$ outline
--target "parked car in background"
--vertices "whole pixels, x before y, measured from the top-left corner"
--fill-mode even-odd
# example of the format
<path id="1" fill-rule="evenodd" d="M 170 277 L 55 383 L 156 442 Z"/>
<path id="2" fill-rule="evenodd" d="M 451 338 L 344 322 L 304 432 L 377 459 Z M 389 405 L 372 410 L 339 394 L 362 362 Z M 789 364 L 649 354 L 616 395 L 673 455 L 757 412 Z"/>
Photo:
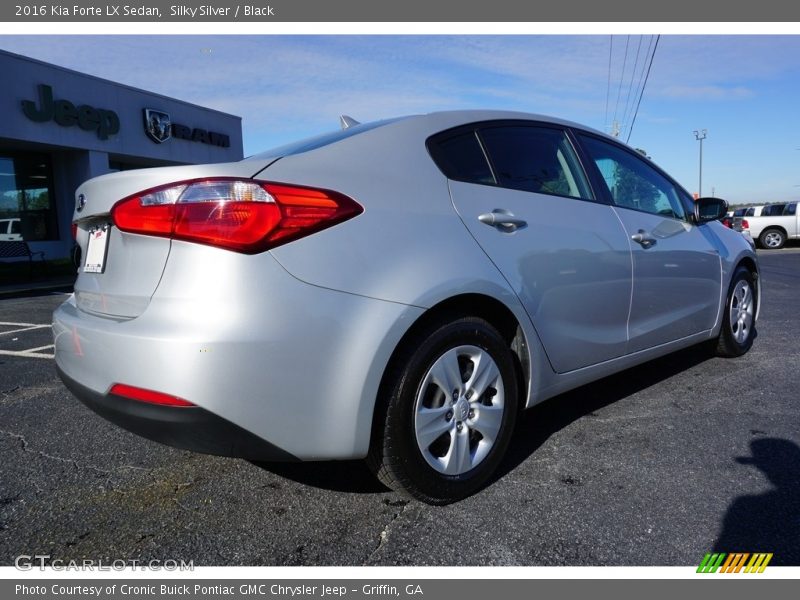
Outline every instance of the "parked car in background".
<path id="1" fill-rule="evenodd" d="M 21 222 L 20 218 L 0 218 L 0 241 L 21 241 L 23 240 L 21 228 Z"/>
<path id="2" fill-rule="evenodd" d="M 614 138 L 567 121 L 514 112 L 455 111 L 360 124 L 343 119 L 346 129 L 262 153 L 237 163 L 155 168 L 104 175 L 83 184 L 75 193 L 86 202 L 73 216 L 84 260 L 72 296 L 54 312 L 55 361 L 62 380 L 77 397 L 102 416 L 146 437 L 181 448 L 265 460 L 366 459 L 384 484 L 427 502 L 441 504 L 461 499 L 485 485 L 502 460 L 521 409 L 626 368 L 699 343 L 710 342 L 721 356 L 741 356 L 752 346 L 761 298 L 757 256 L 742 236 L 718 223 L 728 208 L 724 200 L 703 197 L 698 201 L 651 161 Z"/>
<path id="3" fill-rule="evenodd" d="M 748 217 L 759 216 L 761 215 L 764 208 L 764 206 L 755 206 L 753 207 L 749 207 L 745 210 L 744 217 Z"/>
<path id="4" fill-rule="evenodd" d="M 723 225 L 740 233 L 746 238 L 751 245 L 754 245 L 754 239 L 751 237 L 748 220 L 741 216 L 747 209 L 738 209 L 735 211 L 730 211 L 720 220 Z M 739 212 L 739 216 L 735 215 Z"/>
<path id="5" fill-rule="evenodd" d="M 797 202 L 764 206 L 760 216 L 748 218 L 748 222 L 751 236 L 765 249 L 778 249 L 783 247 L 788 239 L 800 239 L 800 222 L 797 210 Z"/>

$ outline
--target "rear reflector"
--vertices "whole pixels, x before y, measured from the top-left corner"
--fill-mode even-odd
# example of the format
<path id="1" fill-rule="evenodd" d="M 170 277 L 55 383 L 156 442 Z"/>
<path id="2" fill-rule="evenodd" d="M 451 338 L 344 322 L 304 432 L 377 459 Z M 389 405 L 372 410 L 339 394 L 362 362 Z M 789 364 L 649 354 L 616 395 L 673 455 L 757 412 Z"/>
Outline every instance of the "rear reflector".
<path id="1" fill-rule="evenodd" d="M 216 178 L 181 182 L 147 190 L 124 199 L 114 205 L 111 211 L 113 222 L 121 231 L 200 243 L 249 254 L 258 253 L 332 226 L 362 213 L 363 207 L 350 198 L 334 191 L 252 180 Z"/>
<path id="2" fill-rule="evenodd" d="M 129 399 L 154 404 L 175 407 L 192 407 L 196 405 L 178 397 L 154 391 L 123 384 L 114 384 L 108 393 Z"/>

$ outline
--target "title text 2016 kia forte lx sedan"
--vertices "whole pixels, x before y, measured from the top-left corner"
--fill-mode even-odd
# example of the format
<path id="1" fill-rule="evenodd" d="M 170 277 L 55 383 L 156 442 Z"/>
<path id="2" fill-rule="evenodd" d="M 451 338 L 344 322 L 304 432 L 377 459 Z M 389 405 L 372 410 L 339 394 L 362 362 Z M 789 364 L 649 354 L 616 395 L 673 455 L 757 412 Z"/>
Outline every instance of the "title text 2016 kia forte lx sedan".
<path id="1" fill-rule="evenodd" d="M 713 197 L 696 201 L 648 159 L 612 138 L 565 121 L 511 112 L 459 111 L 408 117 L 350 127 L 230 164 L 172 167 L 115 173 L 91 180 L 77 189 L 74 218 L 84 259 L 73 296 L 53 314 L 57 367 L 68 388 L 95 411 L 127 429 L 163 443 L 215 454 L 270 460 L 325 460 L 367 458 L 382 481 L 423 501 L 445 504 L 470 494 L 486 483 L 502 458 L 520 410 L 600 377 L 694 344 L 715 339 L 720 355 L 742 355 L 753 343 L 760 293 L 755 252 L 742 236 L 718 223 L 728 206 Z"/>

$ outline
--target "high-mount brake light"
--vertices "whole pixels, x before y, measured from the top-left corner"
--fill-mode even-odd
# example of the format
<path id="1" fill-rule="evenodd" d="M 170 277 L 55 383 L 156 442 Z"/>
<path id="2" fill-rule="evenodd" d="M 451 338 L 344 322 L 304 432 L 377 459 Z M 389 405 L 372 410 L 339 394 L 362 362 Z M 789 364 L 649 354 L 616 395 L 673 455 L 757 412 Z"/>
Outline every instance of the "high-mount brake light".
<path id="1" fill-rule="evenodd" d="M 249 180 L 214 178 L 176 183 L 144 191 L 124 199 L 114 205 L 111 212 L 113 222 L 121 231 L 200 243 L 249 254 L 258 253 L 340 223 L 362 213 L 364 208 L 349 197 L 334 191 L 277 183 Z"/>

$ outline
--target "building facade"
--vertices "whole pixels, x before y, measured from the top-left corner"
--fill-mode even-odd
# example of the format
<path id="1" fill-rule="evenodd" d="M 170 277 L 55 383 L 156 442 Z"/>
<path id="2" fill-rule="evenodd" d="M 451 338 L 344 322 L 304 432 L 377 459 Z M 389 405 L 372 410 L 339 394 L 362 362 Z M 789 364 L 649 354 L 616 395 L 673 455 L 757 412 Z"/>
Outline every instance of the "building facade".
<path id="1" fill-rule="evenodd" d="M 73 245 L 71 226 L 75 189 L 87 179 L 110 172 L 147 167 L 237 161 L 243 157 L 241 121 L 239 117 L 9 53 L 0 51 L 0 71 L 4 83 L 0 91 L 0 240 L 25 240 L 32 251 L 43 252 L 46 260 L 69 258 Z"/>

